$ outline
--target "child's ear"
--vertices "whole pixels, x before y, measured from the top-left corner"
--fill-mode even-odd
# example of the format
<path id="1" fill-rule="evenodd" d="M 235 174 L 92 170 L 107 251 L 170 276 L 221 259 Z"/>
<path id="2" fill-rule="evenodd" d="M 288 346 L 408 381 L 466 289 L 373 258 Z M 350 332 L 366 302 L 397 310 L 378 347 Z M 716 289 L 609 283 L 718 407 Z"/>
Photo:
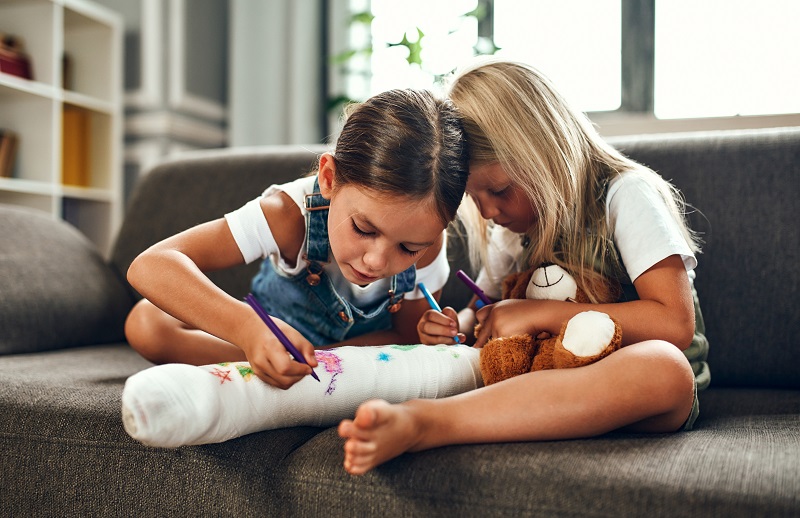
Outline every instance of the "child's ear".
<path id="1" fill-rule="evenodd" d="M 320 194 L 326 199 L 330 200 L 334 189 L 335 181 L 335 162 L 331 153 L 325 153 L 320 157 L 319 164 L 318 180 L 320 188 Z"/>

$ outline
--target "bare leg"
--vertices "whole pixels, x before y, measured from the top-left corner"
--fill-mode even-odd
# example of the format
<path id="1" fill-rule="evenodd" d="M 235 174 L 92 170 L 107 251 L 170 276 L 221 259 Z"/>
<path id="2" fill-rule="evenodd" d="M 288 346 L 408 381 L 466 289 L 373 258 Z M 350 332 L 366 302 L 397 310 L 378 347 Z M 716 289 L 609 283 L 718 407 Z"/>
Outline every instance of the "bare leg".
<path id="1" fill-rule="evenodd" d="M 159 364 L 176 362 L 197 365 L 204 365 L 227 361 L 246 361 L 246 356 L 242 350 L 228 342 L 200 330 L 189 327 L 184 323 L 161 310 L 144 298 L 136 304 L 128 316 L 125 326 L 125 333 L 130 345 L 146 359 Z"/>
<path id="2" fill-rule="evenodd" d="M 339 433 L 345 439 L 345 469 L 352 474 L 361 474 L 406 451 L 417 451 L 449 444 L 548 440 L 590 437 L 625 427 L 632 430 L 654 432 L 669 432 L 677 430 L 688 416 L 693 402 L 693 372 L 682 352 L 667 342 L 648 341 L 626 347 L 591 365 L 579 368 L 542 371 L 521 375 L 480 389 L 440 400 L 415 400 L 395 405 L 371 400 L 359 408 L 354 419 L 340 422 Z"/>

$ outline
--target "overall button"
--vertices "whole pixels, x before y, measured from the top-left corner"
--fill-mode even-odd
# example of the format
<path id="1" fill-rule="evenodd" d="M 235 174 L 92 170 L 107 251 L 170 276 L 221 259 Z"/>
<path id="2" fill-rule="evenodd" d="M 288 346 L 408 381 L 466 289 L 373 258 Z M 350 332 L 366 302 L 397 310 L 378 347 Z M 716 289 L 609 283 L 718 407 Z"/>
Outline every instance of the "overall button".
<path id="1" fill-rule="evenodd" d="M 343 322 L 348 322 L 349 320 L 348 316 L 347 315 L 344 311 L 340 311 L 338 314 L 338 315 Z"/>

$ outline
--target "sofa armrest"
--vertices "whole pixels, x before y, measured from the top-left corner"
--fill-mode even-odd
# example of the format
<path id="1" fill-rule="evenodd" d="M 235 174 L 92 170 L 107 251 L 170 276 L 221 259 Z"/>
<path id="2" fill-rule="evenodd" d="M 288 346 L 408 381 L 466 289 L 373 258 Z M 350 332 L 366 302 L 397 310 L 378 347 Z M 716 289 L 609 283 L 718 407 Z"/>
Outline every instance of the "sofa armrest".
<path id="1" fill-rule="evenodd" d="M 133 301 L 127 289 L 91 243 L 69 224 L 51 218 L 42 212 L 0 204 L 0 354 L 25 353 L 79 346 L 124 341 L 124 320 L 132 305 Z"/>

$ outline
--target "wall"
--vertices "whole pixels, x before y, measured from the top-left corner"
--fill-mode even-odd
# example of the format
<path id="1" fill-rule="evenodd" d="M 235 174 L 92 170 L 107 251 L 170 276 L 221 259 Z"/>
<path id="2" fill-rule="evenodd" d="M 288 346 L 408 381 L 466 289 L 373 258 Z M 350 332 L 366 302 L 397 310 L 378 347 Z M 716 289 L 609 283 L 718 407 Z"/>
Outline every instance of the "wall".
<path id="1" fill-rule="evenodd" d="M 95 0 L 121 14 L 125 24 L 125 167 L 126 199 L 135 180 L 165 157 L 182 150 L 224 147 L 228 141 L 228 0 Z"/>

